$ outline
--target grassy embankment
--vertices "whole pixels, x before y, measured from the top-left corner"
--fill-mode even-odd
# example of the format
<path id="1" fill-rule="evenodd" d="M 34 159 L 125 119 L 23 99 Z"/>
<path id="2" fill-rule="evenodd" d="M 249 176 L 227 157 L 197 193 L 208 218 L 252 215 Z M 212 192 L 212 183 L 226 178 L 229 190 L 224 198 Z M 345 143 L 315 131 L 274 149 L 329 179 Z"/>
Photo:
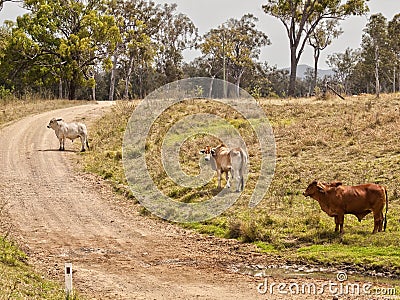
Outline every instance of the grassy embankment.
<path id="1" fill-rule="evenodd" d="M 150 157 L 159 157 L 163 136 L 176 121 L 195 112 L 206 112 L 219 115 L 230 122 L 245 138 L 250 157 L 249 177 L 244 191 L 235 205 L 222 215 L 206 222 L 184 225 L 204 233 L 256 243 L 262 251 L 281 256 L 287 259 L 339 265 L 344 264 L 380 268 L 400 274 L 400 143 L 399 135 L 400 123 L 400 94 L 391 94 L 377 99 L 373 96 L 351 97 L 344 101 L 337 99 L 322 101 L 314 99 L 278 100 L 262 99 L 258 101 L 269 119 L 274 131 L 277 151 L 275 174 L 269 190 L 260 204 L 254 209 L 248 209 L 247 204 L 258 177 L 260 155 L 257 145 L 257 139 L 248 122 L 230 108 L 218 106 L 206 101 L 189 102 L 178 104 L 164 112 L 155 123 L 147 139 L 147 160 L 152 176 L 163 193 L 179 201 L 201 201 L 209 198 L 215 193 L 216 179 L 202 188 L 190 189 L 178 186 L 171 181 L 163 170 L 161 161 Z M 373 227 L 373 218 L 370 213 L 360 224 L 352 214 L 345 217 L 345 233 L 342 237 L 334 232 L 334 220 L 322 212 L 317 202 L 302 195 L 308 184 L 315 178 L 325 181 L 340 180 L 349 185 L 372 182 L 386 186 L 389 194 L 388 226 L 386 232 L 371 234 Z M 82 156 L 88 171 L 96 173 L 113 182 L 117 190 L 134 200 L 127 188 L 121 160 L 121 146 L 126 123 L 136 104 L 121 102 L 107 115 L 100 119 L 92 128 L 92 151 Z M 180 151 L 181 166 L 187 173 L 198 174 L 199 148 L 209 144 L 215 145 L 218 141 L 211 136 L 199 135 L 185 141 Z"/>
<path id="2" fill-rule="evenodd" d="M 64 288 L 60 283 L 52 281 L 37 273 L 33 269 L 29 264 L 27 256 L 17 247 L 13 241 L 7 238 L 8 233 L 7 218 L 7 203 L 3 203 L 0 198 L 0 293 L 0 299 L 65 299 L 65 293 Z M 84 104 L 88 102 L 61 100 L 41 100 L 35 99 L 19 100 L 11 98 L 9 99 L 0 99 L 0 128 L 8 123 L 22 118 L 28 115 L 65 107 Z"/>

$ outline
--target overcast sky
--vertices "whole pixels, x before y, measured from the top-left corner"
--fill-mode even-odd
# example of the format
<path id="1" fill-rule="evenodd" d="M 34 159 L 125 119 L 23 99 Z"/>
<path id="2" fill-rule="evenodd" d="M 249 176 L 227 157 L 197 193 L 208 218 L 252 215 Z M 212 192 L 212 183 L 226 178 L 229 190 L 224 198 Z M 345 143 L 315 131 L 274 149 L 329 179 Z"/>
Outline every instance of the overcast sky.
<path id="1" fill-rule="evenodd" d="M 290 66 L 290 61 L 288 39 L 284 28 L 282 24 L 279 20 L 264 13 L 261 7 L 267 1 L 263 0 L 155 0 L 156 3 L 178 3 L 178 11 L 188 15 L 199 29 L 199 33 L 203 34 L 213 28 L 215 28 L 230 18 L 240 18 L 247 13 L 253 13 L 259 20 L 257 27 L 266 33 L 271 41 L 271 45 L 265 47 L 262 51 L 260 61 L 267 61 L 269 65 L 275 65 L 281 68 Z M 328 54 L 343 52 L 348 47 L 354 49 L 360 47 L 362 32 L 371 14 L 381 13 L 390 21 L 396 13 L 400 13 L 400 0 L 369 0 L 368 5 L 371 12 L 366 16 L 351 16 L 346 20 L 341 22 L 341 26 L 344 32 L 338 39 L 334 40 L 332 44 L 322 52 L 319 65 L 323 69 L 328 68 L 325 61 Z M 24 13 L 19 4 L 13 3 L 5 3 L 3 9 L 0 13 L 0 23 L 7 19 L 15 20 L 16 16 Z M 313 65 L 313 61 L 311 48 L 308 47 L 302 56 L 300 63 L 303 64 Z M 199 55 L 197 51 L 187 51 L 185 54 L 186 59 L 189 60 Z"/>

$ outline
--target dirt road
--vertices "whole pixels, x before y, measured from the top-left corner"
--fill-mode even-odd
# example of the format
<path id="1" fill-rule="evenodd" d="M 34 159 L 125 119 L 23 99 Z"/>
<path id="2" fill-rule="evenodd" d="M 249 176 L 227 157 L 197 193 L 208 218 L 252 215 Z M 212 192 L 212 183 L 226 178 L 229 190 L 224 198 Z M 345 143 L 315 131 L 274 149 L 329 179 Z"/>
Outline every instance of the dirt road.
<path id="1" fill-rule="evenodd" d="M 45 128 L 52 117 L 62 117 L 67 121 L 82 120 L 88 122 L 101 114 L 109 104 L 103 103 L 58 110 L 28 117 L 0 130 L 0 197 L 8 202 L 15 234 L 33 263 L 37 268 L 62 282 L 64 278 L 64 263 L 73 262 L 75 288 L 90 299 L 267 299 L 267 295 L 260 295 L 256 288 L 262 280 L 253 276 L 246 276 L 233 272 L 239 265 L 256 264 L 269 264 L 270 257 L 259 255 L 251 245 L 244 245 L 237 242 L 198 235 L 165 222 L 140 216 L 134 206 L 112 194 L 110 187 L 90 175 L 77 174 L 72 159 L 80 148 L 80 141 L 66 142 L 66 148 L 74 151 L 59 152 L 55 131 Z M 315 296 L 299 295 L 300 299 L 319 299 Z M 268 295 L 268 299 L 283 299 L 282 295 Z"/>

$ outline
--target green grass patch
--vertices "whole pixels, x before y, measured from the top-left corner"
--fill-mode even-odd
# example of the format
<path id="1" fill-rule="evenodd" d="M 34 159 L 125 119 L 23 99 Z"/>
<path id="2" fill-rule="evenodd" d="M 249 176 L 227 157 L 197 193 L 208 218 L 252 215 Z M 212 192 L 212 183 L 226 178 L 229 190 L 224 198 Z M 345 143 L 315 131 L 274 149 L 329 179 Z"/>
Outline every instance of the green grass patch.
<path id="1" fill-rule="evenodd" d="M 13 244 L 0 237 L 0 299 L 34 299 L 65 300 L 65 293 L 63 288 L 60 284 L 47 279 L 35 272 L 32 267 L 27 264 L 27 256 Z M 75 296 L 69 299 L 79 299 Z"/>
<path id="2" fill-rule="evenodd" d="M 315 245 L 298 248 L 296 258 L 300 258 L 315 262 L 319 262 L 325 264 L 332 264 L 333 261 L 337 264 L 348 264 L 365 265 L 371 267 L 390 267 L 400 276 L 400 248 L 393 246 L 384 247 L 376 246 L 353 246 L 338 244 L 330 244 L 326 245 Z M 379 256 L 379 260 L 375 258 Z"/>
<path id="3" fill-rule="evenodd" d="M 265 253 L 276 254 L 278 253 L 278 250 L 272 245 L 264 242 L 258 241 L 254 242 L 254 243 L 261 251 L 261 252 Z"/>
<path id="4" fill-rule="evenodd" d="M 211 224 L 193 223 L 187 223 L 183 224 L 183 227 L 190 229 L 196 230 L 198 232 L 204 234 L 211 235 L 223 238 L 227 237 L 227 229 L 222 225 Z"/>

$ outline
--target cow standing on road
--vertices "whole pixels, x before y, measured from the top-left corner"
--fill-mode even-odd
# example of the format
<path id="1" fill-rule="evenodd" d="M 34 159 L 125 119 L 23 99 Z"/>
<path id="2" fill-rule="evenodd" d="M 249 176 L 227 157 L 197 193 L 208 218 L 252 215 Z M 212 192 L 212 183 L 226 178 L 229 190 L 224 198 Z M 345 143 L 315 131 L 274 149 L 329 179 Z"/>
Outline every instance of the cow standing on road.
<path id="1" fill-rule="evenodd" d="M 85 143 L 88 150 L 89 148 L 87 133 L 87 129 L 85 124 L 81 123 L 65 123 L 62 119 L 58 119 L 52 118 L 46 128 L 52 128 L 55 132 L 56 135 L 59 140 L 60 145 L 59 150 L 61 151 L 65 151 L 65 139 L 67 138 L 73 141 L 75 139 L 79 137 L 81 141 L 82 145 L 81 152 L 85 152 Z"/>
<path id="2" fill-rule="evenodd" d="M 339 182 L 324 183 L 314 180 L 307 188 L 303 195 L 317 200 L 322 210 L 327 213 L 330 217 L 334 217 L 336 226 L 334 231 L 338 231 L 340 226 L 340 233 L 343 233 L 344 214 L 352 214 L 356 216 L 360 222 L 367 215 L 372 212 L 374 217 L 374 226 L 373 233 L 379 232 L 386 229 L 386 217 L 388 209 L 388 200 L 386 188 L 376 184 L 367 184 L 355 186 L 346 186 Z M 386 204 L 385 218 L 383 215 L 383 209 Z"/>
<path id="3" fill-rule="evenodd" d="M 231 177 L 237 179 L 237 187 L 236 192 L 242 191 L 244 187 L 244 177 L 243 177 L 246 164 L 248 159 L 247 155 L 243 149 L 239 148 L 229 149 L 225 144 L 221 144 L 214 148 L 207 146 L 204 149 L 200 150 L 200 154 L 205 154 L 205 160 L 210 162 L 212 169 L 217 171 L 218 181 L 218 188 L 221 188 L 221 179 L 222 173 L 226 173 L 226 179 L 227 183 L 225 187 L 230 188 L 230 182 L 229 173 L 231 173 Z"/>

